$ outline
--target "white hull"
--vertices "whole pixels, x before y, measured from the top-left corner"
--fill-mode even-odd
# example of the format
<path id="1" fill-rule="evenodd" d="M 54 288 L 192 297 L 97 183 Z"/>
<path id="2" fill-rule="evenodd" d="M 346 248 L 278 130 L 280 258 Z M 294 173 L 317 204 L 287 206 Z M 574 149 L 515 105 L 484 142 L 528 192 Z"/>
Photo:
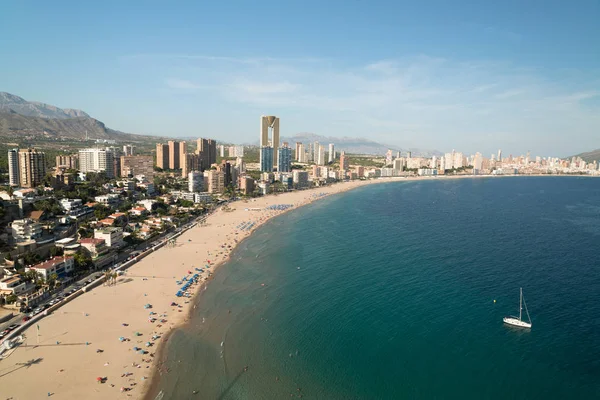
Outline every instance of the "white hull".
<path id="1" fill-rule="evenodd" d="M 513 317 L 504 317 L 503 319 L 504 323 L 514 326 L 525 328 L 531 328 L 532 324 L 518 319 Z"/>

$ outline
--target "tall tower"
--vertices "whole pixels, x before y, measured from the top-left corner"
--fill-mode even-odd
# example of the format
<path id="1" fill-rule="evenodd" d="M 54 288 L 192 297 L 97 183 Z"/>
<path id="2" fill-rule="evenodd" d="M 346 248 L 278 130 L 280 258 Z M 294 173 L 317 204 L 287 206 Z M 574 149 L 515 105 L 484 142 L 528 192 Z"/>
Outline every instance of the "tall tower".
<path id="1" fill-rule="evenodd" d="M 169 153 L 169 169 L 175 170 L 180 168 L 180 142 L 176 141 L 168 141 Z"/>
<path id="2" fill-rule="evenodd" d="M 278 157 L 279 139 L 280 141 L 279 132 L 279 117 L 273 116 L 261 116 L 261 135 L 260 146 L 265 147 L 269 146 L 273 148 L 273 166 L 276 167 L 278 163 Z M 271 138 L 269 141 L 269 130 L 271 130 Z"/>
<path id="3" fill-rule="evenodd" d="M 45 176 L 46 170 L 46 165 L 45 153 L 32 149 L 20 149 L 18 155 L 19 161 L 20 183 L 22 187 L 33 188 L 41 184 Z"/>
<path id="4" fill-rule="evenodd" d="M 169 167 L 169 146 L 165 144 L 160 144 L 160 143 L 156 145 L 156 166 L 159 168 L 164 169 L 168 169 Z"/>
<path id="5" fill-rule="evenodd" d="M 501 162 L 502 160 L 502 151 L 500 148 L 498 151 L 497 160 Z"/>
<path id="6" fill-rule="evenodd" d="M 328 163 L 331 163 L 336 159 L 336 155 L 334 145 L 335 144 L 331 143 L 329 144 L 328 155 Z"/>
<path id="7" fill-rule="evenodd" d="M 18 149 L 12 149 L 8 151 L 9 180 L 10 186 L 19 186 L 20 181 L 19 178 L 19 166 Z"/>

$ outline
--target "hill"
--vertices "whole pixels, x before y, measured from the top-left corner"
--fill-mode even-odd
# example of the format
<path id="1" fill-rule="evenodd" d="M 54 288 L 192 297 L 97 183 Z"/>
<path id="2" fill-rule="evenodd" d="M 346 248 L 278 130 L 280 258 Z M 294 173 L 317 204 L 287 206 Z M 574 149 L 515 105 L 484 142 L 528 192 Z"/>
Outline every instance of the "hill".
<path id="1" fill-rule="evenodd" d="M 31 117 L 36 117 L 58 119 L 65 119 L 81 117 L 90 117 L 88 114 L 80 110 L 74 109 L 62 109 L 58 107 L 39 102 L 30 102 L 18 96 L 5 92 L 0 92 L 0 112 L 10 112 L 11 110 L 21 115 Z"/>
<path id="2" fill-rule="evenodd" d="M 567 157 L 567 159 L 571 159 L 573 157 L 580 157 L 586 162 L 600 161 L 600 149 L 596 149 L 588 152 L 584 152 L 573 156 Z"/>

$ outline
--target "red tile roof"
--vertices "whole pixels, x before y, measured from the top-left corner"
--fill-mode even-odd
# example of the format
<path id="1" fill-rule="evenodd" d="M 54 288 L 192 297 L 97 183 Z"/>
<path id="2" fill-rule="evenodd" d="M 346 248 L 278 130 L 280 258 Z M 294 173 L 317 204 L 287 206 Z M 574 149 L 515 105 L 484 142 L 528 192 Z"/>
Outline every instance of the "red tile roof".
<path id="1" fill-rule="evenodd" d="M 101 244 L 105 243 L 105 240 L 100 238 L 84 238 L 80 240 L 81 245 L 82 244 L 91 244 L 96 246 Z"/>
<path id="2" fill-rule="evenodd" d="M 67 259 L 71 259 L 74 257 L 55 257 L 51 259 L 35 265 L 30 268 L 39 269 L 48 269 L 52 268 L 52 267 L 64 262 Z"/>

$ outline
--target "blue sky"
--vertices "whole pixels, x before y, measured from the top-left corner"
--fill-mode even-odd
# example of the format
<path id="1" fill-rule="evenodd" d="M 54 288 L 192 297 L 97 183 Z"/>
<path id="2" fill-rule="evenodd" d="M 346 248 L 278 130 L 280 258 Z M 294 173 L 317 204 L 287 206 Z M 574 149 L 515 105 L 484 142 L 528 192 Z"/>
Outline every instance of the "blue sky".
<path id="1" fill-rule="evenodd" d="M 600 147 L 600 1 L 412 1 L 306 1 L 136 2 L 132 1 L 74 2 L 3 2 L 0 14 L 0 89 L 31 100 L 84 110 L 112 128 L 128 132 L 180 136 L 205 136 L 227 141 L 250 142 L 258 139 L 260 114 L 280 115 L 282 135 L 289 136 L 302 131 L 329 136 L 364 137 L 399 146 L 489 154 L 502 147 L 504 153 L 563 156 Z"/>

